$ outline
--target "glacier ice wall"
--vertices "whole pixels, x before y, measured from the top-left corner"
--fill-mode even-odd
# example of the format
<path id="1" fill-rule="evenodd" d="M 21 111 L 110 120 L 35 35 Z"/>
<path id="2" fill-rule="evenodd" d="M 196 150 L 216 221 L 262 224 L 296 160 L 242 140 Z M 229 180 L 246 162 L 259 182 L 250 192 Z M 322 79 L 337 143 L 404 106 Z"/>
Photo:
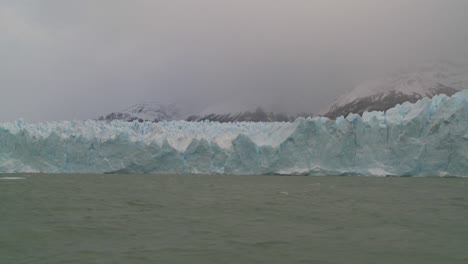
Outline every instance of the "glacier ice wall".
<path id="1" fill-rule="evenodd" d="M 430 176 L 443 175 L 468 176 L 468 91 L 463 91 L 450 97 L 442 95 L 429 99 L 425 98 L 414 104 L 404 103 L 384 112 L 366 113 L 362 116 L 352 115 L 332 120 L 326 118 L 298 119 L 293 123 L 212 123 L 208 122 L 194 123 L 187 122 L 131 123 L 116 121 L 109 123 L 94 121 L 72 121 L 32 124 L 21 121 L 0 124 L 0 172 L 102 173 L 182 173 L 205 174 L 293 174 L 316 175 L 375 175 Z"/>

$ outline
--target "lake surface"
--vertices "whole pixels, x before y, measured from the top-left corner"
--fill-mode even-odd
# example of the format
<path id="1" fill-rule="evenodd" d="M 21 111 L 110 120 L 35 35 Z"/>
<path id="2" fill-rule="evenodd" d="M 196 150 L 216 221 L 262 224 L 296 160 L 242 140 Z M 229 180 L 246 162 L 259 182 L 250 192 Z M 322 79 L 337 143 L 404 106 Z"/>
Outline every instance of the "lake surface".
<path id="1" fill-rule="evenodd" d="M 287 177 L 265 176 L 203 176 L 183 175 L 177 176 L 131 175 L 22 175 L 0 175 L 0 263 L 68 263 L 260 263 L 374 263 L 425 263 L 468 263 L 468 178 L 385 178 L 363 177 Z"/>

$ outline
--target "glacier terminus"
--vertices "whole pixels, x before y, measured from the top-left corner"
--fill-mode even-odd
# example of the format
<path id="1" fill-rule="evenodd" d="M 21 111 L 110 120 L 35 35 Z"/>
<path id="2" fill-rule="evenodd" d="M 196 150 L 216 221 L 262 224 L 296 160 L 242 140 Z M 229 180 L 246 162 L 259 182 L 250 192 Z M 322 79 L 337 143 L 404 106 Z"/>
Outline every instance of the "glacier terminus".
<path id="1" fill-rule="evenodd" d="M 449 97 L 442 94 L 431 99 L 425 98 L 413 104 L 405 103 L 384 112 L 365 112 L 362 116 L 355 114 L 333 120 L 324 117 L 308 118 L 298 118 L 295 122 L 252 123 L 246 122 L 232 123 L 175 121 L 154 123 L 113 121 L 109 123 L 101 121 L 68 121 L 32 124 L 22 120 L 0 124 L 0 172 L 14 173 L 25 172 L 64 173 L 138 173 L 173 174 L 306 175 L 449 176 L 466 176 L 468 172 L 468 91 L 464 90 Z"/>

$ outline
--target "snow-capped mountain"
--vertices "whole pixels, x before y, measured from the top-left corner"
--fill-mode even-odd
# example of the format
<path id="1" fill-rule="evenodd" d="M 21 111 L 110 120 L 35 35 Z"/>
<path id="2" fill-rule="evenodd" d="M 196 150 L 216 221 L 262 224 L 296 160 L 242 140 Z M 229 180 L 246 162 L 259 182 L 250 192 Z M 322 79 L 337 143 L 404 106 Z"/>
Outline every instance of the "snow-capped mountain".
<path id="1" fill-rule="evenodd" d="M 216 104 L 208 107 L 201 111 L 189 110 L 175 103 L 169 104 L 163 104 L 156 102 L 144 102 L 146 103 L 137 104 L 122 111 L 115 112 L 99 117 L 99 120 L 106 121 L 119 120 L 131 122 L 136 120 L 141 122 L 148 121 L 152 122 L 169 121 L 176 121 L 183 120 L 195 122 L 204 121 L 214 121 L 223 123 L 228 122 L 242 122 L 246 121 L 255 122 L 292 122 L 299 116 L 307 117 L 312 115 L 304 114 L 290 115 L 285 113 L 265 110 L 267 108 L 253 105 L 247 105 L 240 103 L 228 103 Z"/>
<path id="2" fill-rule="evenodd" d="M 346 116 L 351 113 L 361 114 L 367 111 L 385 111 L 397 105 L 408 101 L 413 103 L 424 97 L 432 97 L 439 94 L 445 94 L 450 96 L 463 89 L 467 88 L 467 70 L 464 66 L 448 62 L 423 65 L 414 70 L 401 71 L 381 80 L 368 81 L 360 85 L 334 102 L 333 105 L 320 114 L 330 118 L 335 118 L 341 116 Z"/>
<path id="3" fill-rule="evenodd" d="M 280 113 L 272 111 L 267 111 L 265 107 L 251 105 L 228 103 L 221 103 L 223 104 L 218 104 L 208 107 L 199 113 L 188 117 L 186 121 L 213 121 L 225 123 L 226 122 L 289 122 L 294 121 L 296 116 L 289 115 L 285 113 Z"/>
<path id="4" fill-rule="evenodd" d="M 187 111 L 178 105 L 174 103 L 168 104 L 164 104 L 157 102 L 151 102 L 151 101 L 134 105 L 122 111 L 118 112 L 114 112 L 100 117 L 99 120 L 110 121 L 114 120 L 131 121 L 137 120 L 141 122 L 146 121 L 157 122 L 164 121 L 185 120 L 188 115 Z"/>

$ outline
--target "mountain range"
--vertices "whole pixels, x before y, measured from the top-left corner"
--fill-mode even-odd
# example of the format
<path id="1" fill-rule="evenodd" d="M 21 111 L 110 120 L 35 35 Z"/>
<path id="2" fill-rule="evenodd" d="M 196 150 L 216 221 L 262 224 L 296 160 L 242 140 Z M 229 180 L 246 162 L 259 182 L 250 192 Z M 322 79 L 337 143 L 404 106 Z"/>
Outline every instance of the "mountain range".
<path id="1" fill-rule="evenodd" d="M 329 106 L 320 112 L 320 115 L 333 119 L 342 116 L 346 116 L 351 113 L 361 114 L 367 111 L 385 111 L 397 105 L 406 102 L 413 103 L 425 97 L 431 98 L 436 95 L 443 94 L 450 96 L 465 88 L 468 83 L 468 72 L 465 66 L 447 62 L 440 62 L 427 64 L 411 69 L 402 70 L 381 79 L 364 82 L 339 98 Z M 314 115 L 309 113 L 286 114 L 281 112 L 269 111 L 267 107 L 256 105 L 248 105 L 222 102 L 208 107 L 201 111 L 191 111 L 176 103 L 167 104 L 151 101 L 134 105 L 122 111 L 114 112 L 101 116 L 98 120 L 110 121 L 115 120 L 132 121 L 136 120 L 140 122 L 147 121 L 154 122 L 184 120 L 196 122 L 203 121 L 230 122 L 292 122 L 298 117 L 308 117 Z"/>
<path id="2" fill-rule="evenodd" d="M 119 120 L 131 122 L 135 120 L 141 122 L 148 121 L 152 122 L 171 121 L 177 121 L 184 120 L 194 122 L 209 121 L 225 123 L 226 122 L 291 122 L 300 116 L 313 116 L 310 114 L 303 113 L 292 115 L 282 112 L 268 111 L 265 107 L 259 106 L 228 103 L 224 103 L 210 106 L 199 112 L 192 112 L 188 111 L 176 103 L 166 104 L 155 102 L 146 102 L 134 105 L 122 111 L 113 112 L 98 118 L 98 120 L 106 121 Z"/>

